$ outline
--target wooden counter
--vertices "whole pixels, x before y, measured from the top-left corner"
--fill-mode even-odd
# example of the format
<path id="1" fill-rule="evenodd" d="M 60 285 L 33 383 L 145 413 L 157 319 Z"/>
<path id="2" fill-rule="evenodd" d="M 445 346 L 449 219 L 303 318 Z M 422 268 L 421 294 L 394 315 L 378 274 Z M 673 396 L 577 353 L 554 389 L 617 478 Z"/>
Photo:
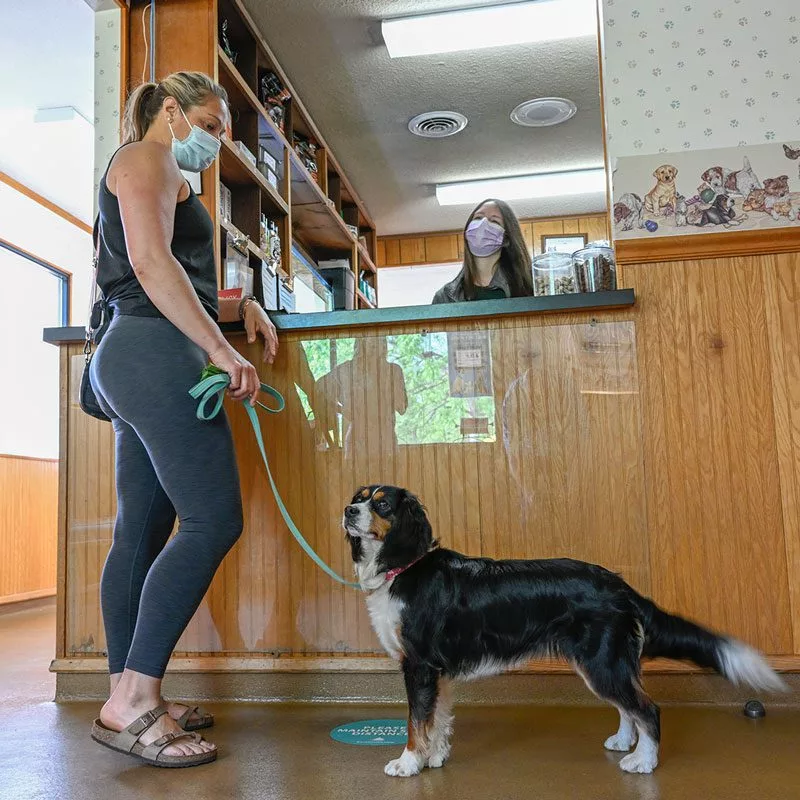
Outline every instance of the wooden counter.
<path id="1" fill-rule="evenodd" d="M 800 664 L 800 549 L 794 500 L 800 415 L 795 397 L 797 338 L 796 310 L 786 288 L 796 266 L 788 257 L 766 257 L 760 273 L 707 261 L 635 272 L 636 306 L 630 290 L 582 300 L 519 300 L 417 309 L 276 317 L 282 343 L 276 364 L 261 373 L 288 400 L 284 414 L 261 416 L 269 457 L 281 493 L 300 530 L 339 574 L 350 575 L 352 562 L 339 523 L 344 505 L 360 484 L 381 482 L 403 485 L 421 495 L 441 543 L 473 555 L 504 557 L 570 556 L 604 564 L 667 608 L 747 639 L 775 657 L 780 668 L 793 669 Z M 220 569 L 210 591 L 179 644 L 170 669 L 201 672 L 348 671 L 395 669 L 383 658 L 359 593 L 333 583 L 304 555 L 279 518 L 245 413 L 228 405 L 240 464 L 246 532 Z M 84 416 L 74 400 L 82 368 L 80 332 L 63 329 L 46 332 L 46 339 L 60 344 L 62 368 L 59 611 L 56 672 L 100 671 L 106 665 L 98 589 L 114 518 L 112 426 Z M 485 348 L 492 354 L 476 398 L 452 397 L 471 390 L 452 373 L 457 351 Z M 257 351 L 231 330 L 232 342 L 255 363 Z M 690 671 L 687 666 L 654 667 Z"/>

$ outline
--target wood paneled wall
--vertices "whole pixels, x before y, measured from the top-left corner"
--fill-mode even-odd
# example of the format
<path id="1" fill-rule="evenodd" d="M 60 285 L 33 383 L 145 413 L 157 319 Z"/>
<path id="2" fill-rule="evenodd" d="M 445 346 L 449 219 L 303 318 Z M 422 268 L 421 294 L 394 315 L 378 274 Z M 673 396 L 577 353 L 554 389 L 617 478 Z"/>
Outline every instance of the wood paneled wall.
<path id="1" fill-rule="evenodd" d="M 378 238 L 377 257 L 377 267 L 408 266 L 418 264 L 436 264 L 457 262 L 463 258 L 463 236 L 461 231 L 437 233 L 383 237 Z M 542 236 L 586 233 L 589 242 L 609 238 L 607 214 L 562 218 L 549 218 L 521 220 L 522 233 L 532 255 L 541 254 Z"/>
<path id="2" fill-rule="evenodd" d="M 58 461 L 4 455 L 0 455 L 0 604 L 36 598 L 55 594 L 56 576 L 58 493 Z"/>
<path id="3" fill-rule="evenodd" d="M 800 322 L 796 255 L 717 259 L 625 266 L 621 284 L 635 288 L 637 299 L 637 340 L 643 402 L 648 521 L 654 596 L 670 608 L 676 608 L 719 629 L 732 631 L 772 653 L 800 653 L 800 617 L 798 613 L 800 570 L 796 490 L 800 457 L 800 414 L 798 402 L 798 326 Z"/>

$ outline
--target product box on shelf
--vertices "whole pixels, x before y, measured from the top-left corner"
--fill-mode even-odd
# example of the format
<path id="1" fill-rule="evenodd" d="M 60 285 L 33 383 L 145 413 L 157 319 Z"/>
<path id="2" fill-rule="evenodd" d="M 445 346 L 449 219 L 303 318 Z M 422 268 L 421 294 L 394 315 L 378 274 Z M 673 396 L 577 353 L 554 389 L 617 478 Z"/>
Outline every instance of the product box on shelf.
<path id="1" fill-rule="evenodd" d="M 225 288 L 241 288 L 245 294 L 253 294 L 253 272 L 249 265 L 249 258 L 245 242 L 236 239 L 228 232 L 226 236 L 225 277 Z"/>
<path id="2" fill-rule="evenodd" d="M 294 291 L 281 279 L 277 277 L 278 293 L 278 304 L 279 310 L 285 311 L 292 314 L 296 309 Z"/>
<path id="3" fill-rule="evenodd" d="M 231 222 L 231 214 L 232 198 L 230 189 L 220 181 L 220 215 L 223 220 L 227 222 Z"/>
<path id="4" fill-rule="evenodd" d="M 262 259 L 260 268 L 261 274 L 261 297 L 259 298 L 264 308 L 268 310 L 278 310 L 278 283 L 280 279 L 276 275 L 272 270 L 270 264 Z"/>
<path id="5" fill-rule="evenodd" d="M 267 256 L 274 271 L 277 271 L 282 262 L 282 247 L 278 225 L 277 223 L 262 214 L 260 224 L 260 237 L 259 246 Z"/>
<path id="6" fill-rule="evenodd" d="M 349 225 L 351 224 L 346 224 L 346 227 L 351 234 L 354 238 L 358 238 L 359 232 L 359 230 L 357 226 Z"/>
<path id="7" fill-rule="evenodd" d="M 355 275 L 351 267 L 349 259 L 335 259 L 319 261 L 319 271 L 323 278 L 330 284 L 334 294 L 334 309 L 339 310 L 351 310 L 355 308 Z"/>
<path id="8" fill-rule="evenodd" d="M 234 142 L 241 155 L 251 164 L 254 169 L 257 168 L 257 161 L 256 157 L 247 147 L 242 141 L 238 140 Z"/>
<path id="9" fill-rule="evenodd" d="M 257 167 L 261 173 L 274 188 L 278 189 L 277 166 L 277 161 L 263 146 L 259 145 L 259 157 Z"/>
<path id="10" fill-rule="evenodd" d="M 267 168 L 273 172 L 277 172 L 277 161 L 265 147 L 259 144 L 259 162 L 263 163 Z"/>

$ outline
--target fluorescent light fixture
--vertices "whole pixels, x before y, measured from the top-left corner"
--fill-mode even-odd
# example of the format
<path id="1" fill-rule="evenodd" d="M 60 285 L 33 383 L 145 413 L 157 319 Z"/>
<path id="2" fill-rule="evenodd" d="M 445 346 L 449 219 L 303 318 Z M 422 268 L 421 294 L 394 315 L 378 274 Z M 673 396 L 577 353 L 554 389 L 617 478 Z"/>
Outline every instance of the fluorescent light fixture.
<path id="1" fill-rule="evenodd" d="M 606 192 L 606 176 L 604 168 L 593 168 L 573 171 L 498 178 L 436 185 L 436 196 L 440 205 L 475 204 L 488 197 L 504 200 L 537 199 L 571 195 Z"/>
<path id="2" fill-rule="evenodd" d="M 587 36 L 597 37 L 597 19 L 596 0 L 536 0 L 423 15 L 382 20 L 382 34 L 391 58 L 471 50 L 520 44 L 562 40 Z"/>

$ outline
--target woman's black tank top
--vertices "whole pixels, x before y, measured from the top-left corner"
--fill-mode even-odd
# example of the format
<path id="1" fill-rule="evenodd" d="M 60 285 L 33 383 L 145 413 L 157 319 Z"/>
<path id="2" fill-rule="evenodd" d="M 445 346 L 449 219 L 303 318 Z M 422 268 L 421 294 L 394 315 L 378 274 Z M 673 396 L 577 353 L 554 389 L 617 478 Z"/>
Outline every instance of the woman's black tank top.
<path id="1" fill-rule="evenodd" d="M 105 173 L 100 183 L 99 200 L 100 237 L 98 254 L 97 283 L 114 314 L 149 317 L 164 317 L 149 298 L 136 276 L 129 260 L 117 197 L 109 191 Z M 185 270 L 203 306 L 216 322 L 218 315 L 216 261 L 214 255 L 214 236 L 212 219 L 190 186 L 190 194 L 187 199 L 176 204 L 173 236 L 171 244 L 172 253 Z"/>

